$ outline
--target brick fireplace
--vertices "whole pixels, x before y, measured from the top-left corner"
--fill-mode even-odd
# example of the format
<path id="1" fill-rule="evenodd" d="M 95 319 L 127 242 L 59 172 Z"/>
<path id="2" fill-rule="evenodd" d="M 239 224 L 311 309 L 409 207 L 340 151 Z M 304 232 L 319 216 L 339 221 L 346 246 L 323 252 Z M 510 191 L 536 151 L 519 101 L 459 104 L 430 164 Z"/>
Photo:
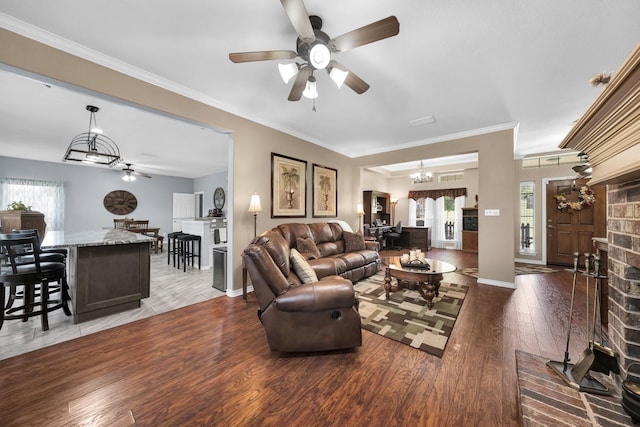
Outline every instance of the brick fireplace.
<path id="1" fill-rule="evenodd" d="M 621 366 L 626 368 L 631 362 L 640 361 L 640 180 L 632 182 L 610 185 L 607 189 L 607 225 L 609 260 L 608 266 L 609 300 L 609 321 L 608 330 L 611 347 L 619 353 L 619 362 Z"/>

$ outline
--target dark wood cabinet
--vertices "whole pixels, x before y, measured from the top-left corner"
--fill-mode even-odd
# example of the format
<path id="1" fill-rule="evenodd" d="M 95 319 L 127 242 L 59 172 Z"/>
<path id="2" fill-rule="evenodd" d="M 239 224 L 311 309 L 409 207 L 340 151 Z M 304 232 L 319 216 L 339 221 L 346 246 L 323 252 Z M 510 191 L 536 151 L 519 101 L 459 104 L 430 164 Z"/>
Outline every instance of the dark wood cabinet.
<path id="1" fill-rule="evenodd" d="M 462 233 L 462 251 L 477 253 L 478 251 L 478 208 L 462 208 L 462 218 L 463 222 Z"/>
<path id="2" fill-rule="evenodd" d="M 9 233 L 13 230 L 37 229 L 39 233 L 40 238 L 44 240 L 46 226 L 44 218 L 44 214 L 36 211 L 0 211 L 0 229 L 4 234 Z"/>
<path id="3" fill-rule="evenodd" d="M 403 227 L 402 230 L 401 246 L 404 248 L 416 248 L 425 251 L 431 250 L 431 228 L 425 227 Z"/>
<path id="4" fill-rule="evenodd" d="M 364 216 L 363 220 L 364 224 L 368 224 L 375 225 L 376 219 L 380 219 L 385 224 L 394 226 L 396 224 L 390 224 L 390 216 L 391 210 L 390 195 L 391 194 L 377 191 L 363 191 L 363 202 Z"/>

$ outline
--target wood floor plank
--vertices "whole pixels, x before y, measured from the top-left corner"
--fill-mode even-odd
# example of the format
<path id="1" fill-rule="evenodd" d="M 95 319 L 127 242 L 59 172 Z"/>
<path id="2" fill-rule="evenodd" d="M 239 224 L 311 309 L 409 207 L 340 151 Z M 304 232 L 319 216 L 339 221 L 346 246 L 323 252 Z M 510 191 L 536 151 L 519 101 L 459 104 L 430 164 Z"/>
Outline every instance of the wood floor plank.
<path id="1" fill-rule="evenodd" d="M 572 274 L 563 272 L 516 277 L 517 290 L 478 285 L 475 279 L 453 272 L 444 279 L 470 286 L 442 359 L 363 330 L 363 346 L 355 350 L 298 355 L 271 353 L 257 315 L 254 299 L 245 304 L 241 298 L 216 298 L 0 361 L 0 412 L 3 426 L 108 424 L 242 426 L 296 425 L 313 426 L 378 426 L 519 425 L 515 352 L 518 348 L 538 356 L 562 358 L 566 337 L 566 321 Z M 432 250 L 429 255 L 453 263 L 460 268 L 477 266 L 477 255 L 456 251 Z M 572 357 L 577 357 L 586 337 L 583 313 L 573 324 L 578 342 L 571 344 Z M 576 310 L 585 310 L 584 284 L 577 287 Z M 188 279 L 180 284 L 188 287 Z"/>

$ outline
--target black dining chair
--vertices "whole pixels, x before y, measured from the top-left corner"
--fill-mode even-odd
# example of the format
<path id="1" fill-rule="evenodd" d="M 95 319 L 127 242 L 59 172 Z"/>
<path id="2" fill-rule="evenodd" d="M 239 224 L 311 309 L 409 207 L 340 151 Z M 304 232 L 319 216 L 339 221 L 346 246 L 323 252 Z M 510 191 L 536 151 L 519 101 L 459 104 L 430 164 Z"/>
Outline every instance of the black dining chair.
<path id="1" fill-rule="evenodd" d="M 41 262 L 60 262 L 66 264 L 66 260 L 68 252 L 67 249 L 62 248 L 48 249 L 41 249 L 41 241 L 38 229 L 13 229 L 11 234 L 22 235 L 26 237 L 34 236 L 37 240 L 36 249 L 39 253 Z M 16 285 L 10 286 L 9 295 L 5 309 L 11 308 L 16 299 L 20 299 L 24 296 L 21 290 L 17 292 Z M 54 293 L 60 290 L 59 286 L 65 286 L 67 290 L 69 289 L 65 273 L 65 276 L 59 281 L 58 286 L 49 286 L 49 294 Z M 25 252 L 19 256 L 18 261 L 20 263 L 33 263 L 33 255 L 27 252 Z"/>
<path id="2" fill-rule="evenodd" d="M 390 231 L 385 234 L 385 239 L 387 240 L 386 249 L 401 249 L 401 247 L 395 245 L 396 241 L 397 240 L 401 239 L 402 235 L 402 223 L 403 222 L 399 221 L 396 226 Z"/>
<path id="3" fill-rule="evenodd" d="M 27 236 L 20 234 L 0 234 L 0 249 L 3 255 L 2 263 L 0 263 L 0 302 L 5 300 L 5 287 L 24 287 L 22 306 L 7 308 L 3 307 L 0 313 L 0 329 L 6 319 L 20 319 L 26 322 L 29 317 L 40 316 L 42 331 L 49 330 L 48 313 L 61 308 L 67 316 L 72 315 L 68 306 L 69 295 L 65 286 L 60 286 L 60 299 L 50 299 L 49 283 L 62 281 L 66 275 L 66 267 L 64 263 L 50 261 L 42 262 L 38 248 L 38 240 L 36 236 Z"/>

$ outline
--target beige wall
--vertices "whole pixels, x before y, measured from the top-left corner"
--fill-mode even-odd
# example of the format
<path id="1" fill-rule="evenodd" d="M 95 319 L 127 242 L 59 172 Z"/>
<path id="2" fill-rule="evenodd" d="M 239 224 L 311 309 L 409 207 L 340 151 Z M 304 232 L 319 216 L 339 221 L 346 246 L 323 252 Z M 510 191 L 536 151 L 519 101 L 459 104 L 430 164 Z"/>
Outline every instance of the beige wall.
<path id="1" fill-rule="evenodd" d="M 478 166 L 477 193 L 479 197 L 480 216 L 479 221 L 479 282 L 499 286 L 514 287 L 514 234 L 515 208 L 512 196 L 517 193 L 513 157 L 514 129 L 507 129 L 470 137 L 362 157 L 353 160 L 362 168 L 411 161 L 422 158 L 432 158 L 478 152 Z M 484 209 L 500 209 L 500 217 L 488 217 L 484 215 Z M 406 209 L 407 202 L 404 209 L 400 203 L 395 215 L 407 215 Z M 389 186 L 392 192 L 401 191 L 399 187 Z"/>
<path id="2" fill-rule="evenodd" d="M 247 211 L 251 193 L 257 192 L 261 197 L 265 211 L 258 216 L 258 230 L 265 230 L 288 220 L 270 218 L 270 155 L 271 151 L 308 161 L 307 218 L 295 219 L 290 221 L 317 221 L 311 218 L 311 164 L 316 163 L 338 169 L 338 215 L 354 226 L 358 226 L 355 208 L 359 195 L 359 170 L 351 167 L 352 162 L 347 158 L 313 144 L 144 82 L 20 36 L 0 28 L 0 62 L 10 66 L 70 85 L 217 128 L 233 131 L 229 181 L 230 193 L 228 198 L 232 214 L 229 219 L 232 235 L 230 247 L 234 291 L 241 288 L 241 252 L 253 236 L 253 217 Z"/>
<path id="3" fill-rule="evenodd" d="M 18 68 L 75 86 L 217 128 L 231 131 L 233 135 L 229 176 L 232 240 L 230 245 L 234 291 L 240 288 L 241 251 L 253 236 L 253 216 L 247 212 L 250 195 L 257 192 L 261 197 L 265 211 L 258 216 L 258 230 L 266 230 L 288 219 L 270 219 L 270 153 L 275 152 L 308 161 L 307 218 L 291 220 L 311 222 L 317 221 L 311 217 L 311 163 L 338 168 L 338 216 L 356 228 L 358 223 L 354 208 L 362 199 L 362 190 L 386 181 L 368 173 L 359 174 L 362 168 L 423 158 L 430 158 L 475 152 L 479 153 L 479 167 L 477 171 L 477 191 L 480 201 L 480 209 L 500 209 L 500 217 L 486 217 L 480 214 L 479 256 L 480 282 L 511 287 L 514 281 L 513 263 L 515 235 L 515 206 L 513 199 L 518 187 L 514 170 L 513 153 L 514 133 L 512 129 L 386 153 L 350 159 L 305 141 L 114 71 L 4 30 L 0 28 L 0 62 Z M 385 189 L 401 198 L 400 186 L 395 180 Z M 469 184 L 469 203 L 473 205 L 472 192 Z"/>

